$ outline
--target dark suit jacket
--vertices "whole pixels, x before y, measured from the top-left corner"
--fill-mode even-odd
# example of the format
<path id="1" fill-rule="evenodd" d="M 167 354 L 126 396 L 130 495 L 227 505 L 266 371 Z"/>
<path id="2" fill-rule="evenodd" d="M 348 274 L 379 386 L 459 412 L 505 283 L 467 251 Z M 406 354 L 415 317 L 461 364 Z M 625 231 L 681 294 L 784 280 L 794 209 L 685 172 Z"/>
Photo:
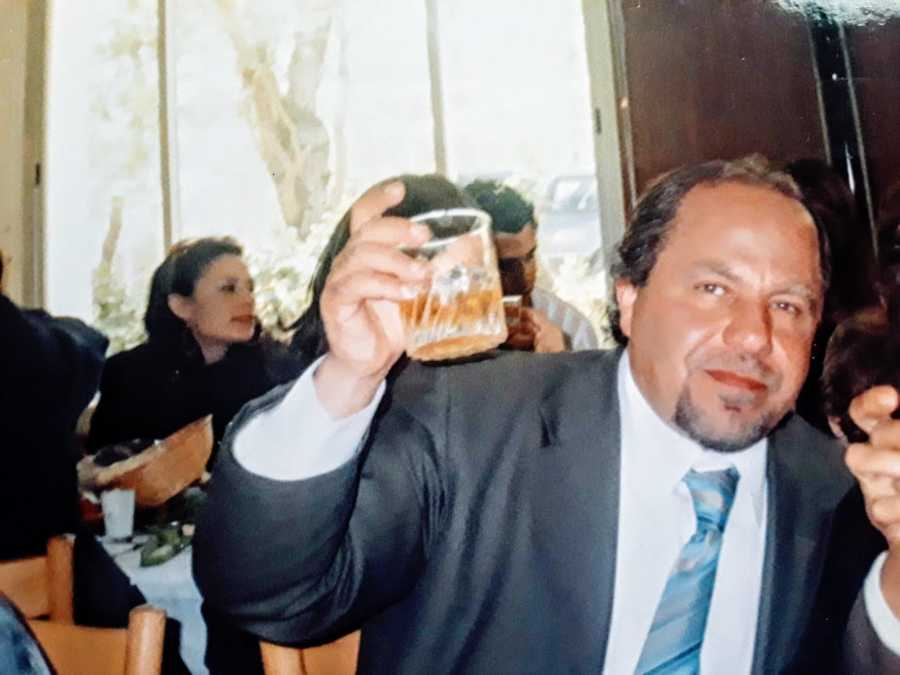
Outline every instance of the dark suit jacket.
<path id="1" fill-rule="evenodd" d="M 0 453 L 0 560 L 38 554 L 46 550 L 46 540 L 52 535 L 75 530 L 79 520 L 74 430 L 79 415 L 95 394 L 108 341 L 103 335 L 76 319 L 55 318 L 39 310 L 22 310 L 0 294 Z"/>
<path id="2" fill-rule="evenodd" d="M 598 673 L 603 669 L 615 578 L 620 455 L 620 427 L 615 375 L 619 352 L 582 352 L 549 356 L 512 354 L 482 362 L 441 368 L 413 364 L 390 386 L 361 455 L 331 473 L 296 482 L 271 481 L 247 472 L 227 453 L 214 475 L 208 508 L 195 540 L 195 574 L 205 599 L 251 631 L 273 641 L 308 644 L 326 641 L 362 626 L 360 673 Z M 799 419 L 790 419 L 771 434 L 768 458 L 768 530 L 753 673 L 775 673 L 784 670 L 795 655 L 810 614 L 821 572 L 833 511 L 852 483 L 838 448 Z M 258 404 L 262 408 L 277 404 L 284 392 L 276 390 Z M 256 412 L 244 410 L 236 427 Z"/>

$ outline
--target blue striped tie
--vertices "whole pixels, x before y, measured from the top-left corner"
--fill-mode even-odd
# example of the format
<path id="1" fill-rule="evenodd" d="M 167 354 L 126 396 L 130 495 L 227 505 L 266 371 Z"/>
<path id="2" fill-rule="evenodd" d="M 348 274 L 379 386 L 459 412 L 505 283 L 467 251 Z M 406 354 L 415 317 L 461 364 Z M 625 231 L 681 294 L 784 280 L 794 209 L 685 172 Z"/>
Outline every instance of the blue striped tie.
<path id="1" fill-rule="evenodd" d="M 684 546 L 666 585 L 636 669 L 636 674 L 671 675 L 692 675 L 699 672 L 701 647 L 705 631 L 723 533 L 734 497 L 739 474 L 733 467 L 726 470 L 700 473 L 690 470 L 683 479 L 691 492 L 697 518 L 697 530 Z"/>

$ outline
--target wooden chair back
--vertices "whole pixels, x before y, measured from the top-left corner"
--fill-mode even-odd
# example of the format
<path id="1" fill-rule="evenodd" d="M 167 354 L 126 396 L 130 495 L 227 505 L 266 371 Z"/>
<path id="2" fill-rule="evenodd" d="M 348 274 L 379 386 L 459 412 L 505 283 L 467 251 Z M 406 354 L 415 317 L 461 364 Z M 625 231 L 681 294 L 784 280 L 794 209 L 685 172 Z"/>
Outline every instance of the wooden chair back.
<path id="1" fill-rule="evenodd" d="M 70 624 L 74 623 L 73 596 L 73 559 L 74 543 L 71 537 L 63 535 L 51 538 L 48 542 L 47 555 L 0 563 L 0 592 L 4 593 L 19 609 L 26 618 L 48 617 L 54 622 Z"/>
<path id="2" fill-rule="evenodd" d="M 29 620 L 29 625 L 58 675 L 83 675 L 87 673 L 94 675 L 159 675 L 161 671 L 165 625 L 165 611 L 146 605 L 142 605 L 131 610 L 127 629 L 94 628 L 41 620 Z"/>
<path id="3" fill-rule="evenodd" d="M 360 637 L 360 632 L 356 631 L 331 643 L 317 647 L 301 649 L 261 641 L 261 649 L 265 675 L 355 675 Z"/>

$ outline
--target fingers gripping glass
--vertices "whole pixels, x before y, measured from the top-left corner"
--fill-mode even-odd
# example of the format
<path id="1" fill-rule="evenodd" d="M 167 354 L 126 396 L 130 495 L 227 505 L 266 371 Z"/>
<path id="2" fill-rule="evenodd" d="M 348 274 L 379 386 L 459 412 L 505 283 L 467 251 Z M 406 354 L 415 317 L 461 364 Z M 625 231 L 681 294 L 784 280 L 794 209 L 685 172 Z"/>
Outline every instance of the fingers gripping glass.
<path id="1" fill-rule="evenodd" d="M 464 357 L 496 347 L 506 339 L 507 331 L 496 257 L 488 214 L 480 210 L 462 208 L 427 212 L 410 219 L 414 222 L 428 225 L 433 237 L 419 247 L 400 249 L 410 256 L 429 262 L 432 269 L 430 285 L 415 297 L 400 304 L 407 335 L 406 351 L 410 358 L 421 360 L 440 360 Z"/>

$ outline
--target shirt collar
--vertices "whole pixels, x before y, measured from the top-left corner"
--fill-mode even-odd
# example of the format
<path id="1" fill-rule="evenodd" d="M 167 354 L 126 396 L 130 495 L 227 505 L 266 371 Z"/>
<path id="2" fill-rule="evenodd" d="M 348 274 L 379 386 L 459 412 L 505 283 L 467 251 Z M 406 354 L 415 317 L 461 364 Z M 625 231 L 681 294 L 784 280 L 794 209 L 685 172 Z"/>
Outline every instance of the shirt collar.
<path id="1" fill-rule="evenodd" d="M 621 411 L 622 447 L 629 454 L 625 459 L 633 470 L 632 475 L 644 477 L 634 489 L 649 499 L 669 494 L 676 489 L 689 469 L 704 471 L 718 470 L 733 466 L 739 471 L 738 496 L 742 492 L 750 498 L 757 524 L 761 525 L 764 509 L 767 442 L 765 438 L 746 449 L 738 452 L 724 453 L 704 448 L 672 427 L 658 416 L 640 391 L 632 375 L 628 350 L 625 349 L 619 363 L 617 384 Z"/>

